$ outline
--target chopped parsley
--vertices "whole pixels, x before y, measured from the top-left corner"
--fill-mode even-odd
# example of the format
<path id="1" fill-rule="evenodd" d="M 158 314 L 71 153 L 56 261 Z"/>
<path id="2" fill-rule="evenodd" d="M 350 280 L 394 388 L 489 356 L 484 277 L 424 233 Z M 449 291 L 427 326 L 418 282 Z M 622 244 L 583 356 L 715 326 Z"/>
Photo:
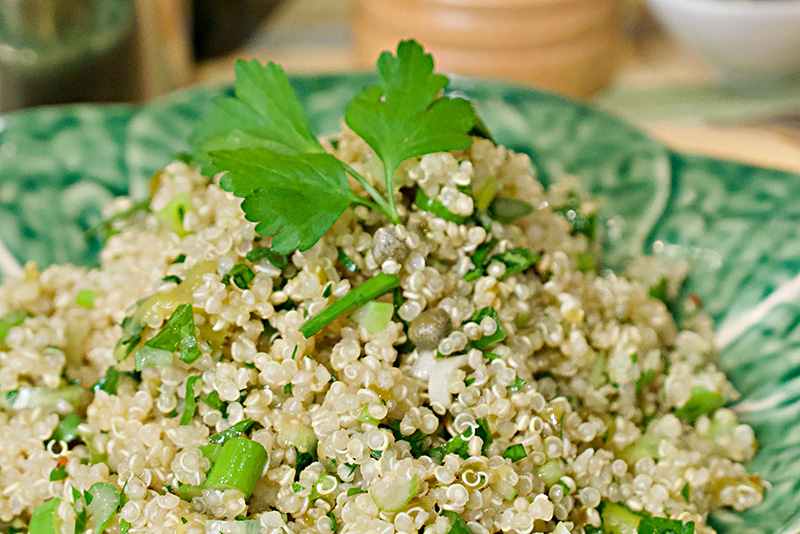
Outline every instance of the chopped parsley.
<path id="1" fill-rule="evenodd" d="M 172 261 L 172 264 L 179 264 L 184 263 L 186 259 L 186 255 L 182 253 L 176 259 Z"/>
<path id="2" fill-rule="evenodd" d="M 235 264 L 231 271 L 222 278 L 222 282 L 227 285 L 232 281 L 236 286 L 243 290 L 247 290 L 251 281 L 255 278 L 255 274 L 249 266 L 242 264 Z"/>
<path id="3" fill-rule="evenodd" d="M 347 255 L 341 247 L 337 247 L 337 258 L 347 272 L 353 273 L 357 271 L 358 267 L 356 263 Z"/>
<path id="4" fill-rule="evenodd" d="M 404 441 L 409 443 L 412 456 L 418 458 L 424 454 L 423 443 L 429 436 L 418 429 L 409 435 L 404 435 L 400 429 L 400 420 L 395 420 L 390 423 L 381 426 L 390 430 L 396 442 L 397 441 Z"/>
<path id="5" fill-rule="evenodd" d="M 472 530 L 468 526 L 465 520 L 459 515 L 455 511 L 445 510 L 440 514 L 451 522 L 451 528 L 449 529 L 447 534 L 473 534 Z"/>
<path id="6" fill-rule="evenodd" d="M 298 483 L 294 482 L 291 487 L 292 487 L 293 492 L 297 493 L 302 491 L 306 488 Z"/>
<path id="7" fill-rule="evenodd" d="M 501 279 L 523 272 L 532 266 L 542 258 L 541 254 L 535 254 L 528 249 L 523 247 L 517 247 L 496 255 L 489 259 L 489 264 L 493 261 L 498 261 L 504 264 L 506 268 L 505 273 L 499 278 Z"/>
<path id="8" fill-rule="evenodd" d="M 516 376 L 515 381 L 507 388 L 512 392 L 516 392 L 518 391 L 528 383 L 526 381 Z"/>
<path id="9" fill-rule="evenodd" d="M 185 393 L 185 400 L 184 411 L 180 420 L 180 425 L 189 425 L 191 422 L 197 408 L 196 399 L 196 394 L 195 390 L 197 381 L 202 378 L 199 376 L 192 376 L 187 379 Z"/>
<path id="10" fill-rule="evenodd" d="M 143 333 L 145 329 L 145 324 L 136 316 L 129 316 L 124 319 L 121 324 L 122 330 L 122 337 L 117 343 L 115 350 L 115 357 L 117 361 L 121 361 L 128 357 L 136 348 L 141 341 Z"/>
<path id="11" fill-rule="evenodd" d="M 55 468 L 50 472 L 49 479 L 51 481 L 59 481 L 64 479 L 68 477 L 65 466 L 62 465 Z"/>
<path id="12" fill-rule="evenodd" d="M 510 459 L 512 462 L 516 462 L 528 456 L 523 445 L 521 444 L 516 444 L 508 447 L 504 452 L 502 456 L 504 458 Z"/>
<path id="13" fill-rule="evenodd" d="M 116 395 L 119 378 L 121 374 L 115 367 L 112 366 L 107 369 L 105 374 L 91 387 L 91 391 L 96 393 L 96 392 L 101 390 L 112 395 Z"/>
<path id="14" fill-rule="evenodd" d="M 493 307 L 485 307 L 475 313 L 470 321 L 480 324 L 485 317 L 491 317 L 495 322 L 497 326 L 497 330 L 491 335 L 485 335 L 478 339 L 471 342 L 472 347 L 482 351 L 491 346 L 504 340 L 506 336 L 504 330 L 503 330 L 497 313 Z"/>
<path id="15" fill-rule="evenodd" d="M 145 342 L 144 347 L 172 354 L 180 348 L 181 352 L 180 359 L 187 363 L 193 363 L 201 354 L 197 342 L 193 312 L 191 304 L 184 304 L 177 307 L 176 309 L 156 336 Z"/>
<path id="16" fill-rule="evenodd" d="M 33 316 L 29 312 L 21 310 L 16 310 L 7 313 L 0 317 L 0 342 L 3 342 L 11 328 L 22 325 L 26 318 Z"/>
<path id="17" fill-rule="evenodd" d="M 325 287 L 322 294 L 323 298 L 327 298 L 331 295 L 332 291 L 332 284 L 330 281 Z"/>
<path id="18" fill-rule="evenodd" d="M 489 261 L 488 254 L 495 248 L 499 241 L 495 238 L 493 238 L 488 241 L 478 246 L 473 254 L 471 260 L 474 266 L 474 268 L 467 272 L 464 277 L 464 280 L 470 282 L 476 280 L 484 275 L 486 265 L 487 267 Z"/>
<path id="19" fill-rule="evenodd" d="M 328 511 L 326 515 L 330 518 L 332 524 L 331 527 L 332 532 L 337 532 L 339 529 L 334 513 L 332 511 Z"/>
<path id="20" fill-rule="evenodd" d="M 366 491 L 360 488 L 349 488 L 346 495 L 349 497 L 363 493 Z"/>
<path id="21" fill-rule="evenodd" d="M 182 281 L 179 276 L 174 275 L 170 275 L 162 278 L 163 283 L 164 282 L 174 282 L 172 283 L 178 284 L 182 283 Z"/>
<path id="22" fill-rule="evenodd" d="M 534 209 L 529 203 L 519 199 L 499 197 L 495 197 L 489 207 L 489 214 L 491 218 L 505 225 L 533 213 Z"/>
<path id="23" fill-rule="evenodd" d="M 592 241 L 596 235 L 597 215 L 594 213 L 585 213 L 582 209 L 579 194 L 575 191 L 571 191 L 566 195 L 565 203 L 561 206 L 554 208 L 553 211 L 562 215 L 572 226 L 572 234 L 583 234 Z"/>
<path id="24" fill-rule="evenodd" d="M 298 480 L 301 472 L 307 467 L 317 460 L 316 450 L 312 450 L 308 452 L 302 452 L 295 448 L 296 454 L 295 480 Z"/>
<path id="25" fill-rule="evenodd" d="M 710 415 L 725 404 L 724 398 L 719 394 L 701 386 L 697 386 L 692 389 L 691 398 L 681 407 L 675 411 L 675 415 L 679 418 L 690 423 L 694 423 L 701 415 Z"/>
<path id="26" fill-rule="evenodd" d="M 292 392 L 292 384 L 290 383 L 285 385 L 284 384 L 283 391 L 286 394 L 291 394 Z"/>
<path id="27" fill-rule="evenodd" d="M 273 237 L 271 246 L 278 254 L 307 249 L 320 239 L 350 205 L 361 204 L 378 211 L 395 223 L 401 222 L 394 200 L 393 173 L 405 160 L 431 153 L 468 148 L 473 144 L 469 133 L 476 124 L 474 109 L 467 100 L 440 95 L 450 80 L 433 72 L 433 60 L 415 40 L 399 43 L 396 55 L 386 52 L 378 60 L 379 85 L 364 89 L 346 107 L 345 122 L 372 147 L 383 164 L 387 195 L 383 196 L 359 173 L 327 152 L 311 130 L 307 116 L 284 71 L 274 63 L 236 62 L 236 96 L 216 101 L 213 110 L 203 118 L 191 137 L 194 158 L 209 175 L 227 171 L 221 181 L 222 187 L 243 199 L 242 206 L 248 220 L 255 222 L 258 234 Z M 348 174 L 361 184 L 371 199 L 354 194 L 348 183 Z"/>
<path id="28" fill-rule="evenodd" d="M 226 412 L 227 405 L 221 400 L 217 391 L 213 391 L 204 398 L 198 399 L 213 409 L 220 411 L 223 417 L 227 417 L 227 410 Z"/>
<path id="29" fill-rule="evenodd" d="M 265 258 L 273 265 L 281 270 L 288 265 L 288 259 L 285 255 L 278 253 L 267 247 L 255 247 L 246 254 L 246 258 L 248 261 L 255 262 Z"/>
<path id="30" fill-rule="evenodd" d="M 421 186 L 417 190 L 414 203 L 420 210 L 430 212 L 444 220 L 454 222 L 458 224 L 464 224 L 468 219 L 468 217 L 456 214 L 452 212 L 439 201 L 431 198 L 426 194 Z"/>
<path id="31" fill-rule="evenodd" d="M 69 413 L 62 418 L 50 438 L 51 440 L 62 441 L 68 444 L 76 440 L 79 436 L 78 427 L 83 421 L 75 413 Z"/>
<path id="32" fill-rule="evenodd" d="M 690 502 L 690 486 L 688 481 L 682 488 L 681 490 L 681 494 L 687 504 Z"/>

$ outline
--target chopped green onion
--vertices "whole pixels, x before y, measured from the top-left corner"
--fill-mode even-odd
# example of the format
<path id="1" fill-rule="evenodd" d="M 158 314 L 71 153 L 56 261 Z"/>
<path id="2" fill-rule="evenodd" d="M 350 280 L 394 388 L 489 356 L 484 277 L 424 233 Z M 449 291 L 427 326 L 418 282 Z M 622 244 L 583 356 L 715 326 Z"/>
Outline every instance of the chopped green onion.
<path id="1" fill-rule="evenodd" d="M 56 497 L 48 500 L 35 509 L 31 517 L 28 527 L 29 534 L 54 534 L 61 531 L 61 522 L 57 511 L 61 502 L 60 498 Z"/>
<path id="2" fill-rule="evenodd" d="M 253 425 L 254 421 L 251 419 L 246 419 L 233 425 L 227 429 L 209 437 L 208 440 L 212 443 L 223 445 L 228 441 L 242 435 Z"/>
<path id="3" fill-rule="evenodd" d="M 25 319 L 33 316 L 28 311 L 17 310 L 6 313 L 0 319 L 0 342 L 3 342 L 11 328 L 19 326 L 25 321 Z"/>
<path id="4" fill-rule="evenodd" d="M 68 477 L 67 470 L 66 472 L 66 467 L 62 465 L 55 468 L 50 472 L 49 479 L 51 481 L 59 481 L 64 479 Z"/>
<path id="5" fill-rule="evenodd" d="M 268 459 L 267 451 L 260 443 L 246 438 L 234 437 L 224 442 L 216 462 L 209 472 L 204 486 L 209 489 L 219 490 L 236 489 L 242 492 L 246 499 L 250 496 L 257 481 L 261 476 Z"/>
<path id="6" fill-rule="evenodd" d="M 245 257 L 248 261 L 255 262 L 265 258 L 273 265 L 281 270 L 288 265 L 288 259 L 285 255 L 274 252 L 271 248 L 265 247 L 255 247 L 247 253 Z"/>
<path id="7" fill-rule="evenodd" d="M 156 366 L 161 367 L 172 365 L 173 353 L 169 351 L 157 349 L 147 346 L 145 346 L 134 352 L 135 364 L 134 368 L 137 372 L 143 370 L 144 368 Z"/>
<path id="8" fill-rule="evenodd" d="M 692 389 L 691 396 L 685 405 L 675 411 L 675 415 L 679 418 L 690 423 L 694 423 L 700 416 L 713 414 L 718 409 L 725 405 L 725 399 L 719 394 L 704 387 L 698 386 Z"/>
<path id="9" fill-rule="evenodd" d="M 338 261 L 342 264 L 346 271 L 353 273 L 357 271 L 358 267 L 356 263 L 347 255 L 341 247 L 337 247 L 338 252 L 337 255 Z"/>
<path id="10" fill-rule="evenodd" d="M 572 491 L 570 487 L 561 479 L 556 482 L 556 485 L 558 485 L 562 487 L 564 492 L 564 495 L 568 495 Z"/>
<path id="11" fill-rule="evenodd" d="M 209 459 L 212 464 L 216 463 L 218 457 L 222 447 L 218 444 L 208 444 L 199 446 L 199 449 L 205 458 Z"/>
<path id="12" fill-rule="evenodd" d="M 497 313 L 493 307 L 485 307 L 474 314 L 470 321 L 480 324 L 485 317 L 491 317 L 495 322 L 497 326 L 497 330 L 492 334 L 488 336 L 485 335 L 478 339 L 471 342 L 471 345 L 475 348 L 482 351 L 491 346 L 505 339 L 506 336 L 503 330 Z"/>
<path id="13" fill-rule="evenodd" d="M 642 517 L 635 513 L 622 504 L 606 502 L 603 507 L 601 512 L 603 531 L 607 534 L 637 534 Z"/>
<path id="14" fill-rule="evenodd" d="M 493 440 L 487 419 L 484 417 L 476 419 L 476 422 L 478 426 L 476 430 L 476 435 L 481 438 L 483 442 L 482 449 L 482 454 L 486 455 L 487 453 L 488 447 L 492 444 Z"/>
<path id="15" fill-rule="evenodd" d="M 353 320 L 362 326 L 370 333 L 374 333 L 381 332 L 386 329 L 389 324 L 394 313 L 394 307 L 392 303 L 384 302 L 371 301 L 356 309 L 352 316 Z"/>
<path id="16" fill-rule="evenodd" d="M 532 205 L 522 200 L 518 199 L 499 197 L 496 196 L 489 207 L 489 215 L 495 220 L 505 225 L 533 213 L 534 209 Z"/>
<path id="17" fill-rule="evenodd" d="M 509 446 L 504 452 L 502 456 L 504 458 L 510 459 L 512 462 L 516 462 L 528 456 L 523 445 L 521 444 L 514 444 L 516 445 Z"/>
<path id="18" fill-rule="evenodd" d="M 128 534 L 130 530 L 131 526 L 131 525 L 128 521 L 123 518 L 120 518 L 120 524 L 119 526 L 120 534 Z"/>
<path id="19" fill-rule="evenodd" d="M 448 531 L 448 534 L 473 534 L 472 530 L 468 526 L 465 520 L 459 516 L 455 511 L 445 510 L 440 514 L 450 521 L 451 527 Z"/>
<path id="20" fill-rule="evenodd" d="M 353 487 L 355 488 L 350 488 L 347 490 L 347 494 L 346 494 L 348 497 L 364 493 L 366 491 L 360 488 L 357 488 Z"/>
<path id="21" fill-rule="evenodd" d="M 502 356 L 498 354 L 490 352 L 484 352 L 483 354 L 485 358 L 489 361 L 493 361 L 498 359 L 502 359 Z"/>
<path id="22" fill-rule="evenodd" d="M 197 405 L 196 402 L 196 395 L 195 390 L 197 381 L 202 378 L 199 376 L 191 376 L 186 382 L 184 411 L 179 424 L 182 425 L 189 425 L 191 422 L 196 410 Z"/>
<path id="23" fill-rule="evenodd" d="M 439 217 L 447 221 L 454 222 L 458 224 L 463 224 L 467 221 L 468 217 L 455 214 L 448 209 L 439 201 L 435 199 L 431 199 L 425 192 L 422 187 L 418 187 L 414 203 L 420 210 L 430 212 Z"/>
<path id="24" fill-rule="evenodd" d="M 167 229 L 172 231 L 180 237 L 184 237 L 189 234 L 185 229 L 183 224 L 185 213 L 192 208 L 192 204 L 191 199 L 188 193 L 179 193 L 174 196 L 167 204 L 164 208 L 157 212 L 157 217 Z"/>
<path id="25" fill-rule="evenodd" d="M 102 295 L 102 292 L 95 291 L 89 290 L 82 290 L 77 293 L 75 300 L 77 305 L 89 310 L 94 309 L 94 301 L 98 296 Z"/>
<path id="26" fill-rule="evenodd" d="M 69 413 L 60 421 L 50 438 L 52 440 L 59 441 L 63 441 L 66 443 L 70 443 L 79 437 L 77 428 L 83 422 L 75 413 Z"/>
<path id="27" fill-rule="evenodd" d="M 177 307 L 158 334 L 146 342 L 144 348 L 138 350 L 136 355 L 146 347 L 158 351 L 170 353 L 170 362 L 163 365 L 171 364 L 171 354 L 180 348 L 181 352 L 180 359 L 187 363 L 193 363 L 201 354 L 197 342 L 193 312 L 191 304 L 184 304 Z M 148 351 L 144 354 L 149 358 L 159 362 L 165 360 L 165 356 Z M 144 367 L 137 366 L 136 371 Z"/>
<path id="28" fill-rule="evenodd" d="M 300 330 L 307 339 L 315 334 L 343 314 L 374 299 L 399 286 L 399 278 L 395 275 L 380 273 L 352 290 L 342 298 L 330 305 L 321 312 L 304 323 Z"/>

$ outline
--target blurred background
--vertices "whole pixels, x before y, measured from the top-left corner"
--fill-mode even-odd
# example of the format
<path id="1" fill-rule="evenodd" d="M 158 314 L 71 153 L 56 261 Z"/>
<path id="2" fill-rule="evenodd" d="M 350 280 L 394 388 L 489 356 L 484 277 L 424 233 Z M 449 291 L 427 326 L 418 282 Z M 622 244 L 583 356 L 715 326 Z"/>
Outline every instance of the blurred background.
<path id="1" fill-rule="evenodd" d="M 0 0 L 0 111 L 7 112 L 37 105 L 73 102 L 146 101 L 188 85 L 226 82 L 233 78 L 233 59 L 240 58 L 278 61 L 291 73 L 311 73 L 370 69 L 381 50 L 394 47 L 400 38 L 415 37 L 434 53 L 440 70 L 511 80 L 588 101 L 639 126 L 674 148 L 800 172 L 800 0 Z"/>

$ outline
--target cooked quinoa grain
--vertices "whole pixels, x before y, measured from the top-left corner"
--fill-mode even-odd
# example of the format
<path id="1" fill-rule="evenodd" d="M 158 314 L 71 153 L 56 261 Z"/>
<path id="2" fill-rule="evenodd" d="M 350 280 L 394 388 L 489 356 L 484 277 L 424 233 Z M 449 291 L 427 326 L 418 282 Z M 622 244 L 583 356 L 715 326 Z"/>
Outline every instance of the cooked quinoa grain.
<path id="1" fill-rule="evenodd" d="M 82 508 L 80 495 L 98 483 L 109 483 L 121 500 L 105 531 L 115 534 L 229 532 L 237 518 L 244 533 L 449 533 L 456 513 L 473 534 L 594 531 L 614 510 L 694 522 L 697 533 L 714 532 L 706 523 L 709 512 L 722 506 L 742 510 L 760 503 L 765 483 L 742 467 L 757 448 L 752 430 L 722 406 L 738 395 L 716 364 L 707 320 L 697 315 L 680 331 L 659 296 L 668 298 L 674 281 L 648 280 L 655 268 L 639 267 L 641 282 L 594 268 L 599 248 L 594 236 L 576 230 L 574 218 L 594 212 L 569 178 L 547 191 L 532 177 L 528 157 L 478 138 L 469 151 L 426 155 L 405 163 L 398 172 L 400 225 L 389 227 L 381 215 L 362 206 L 347 211 L 314 247 L 281 260 L 255 250 L 269 245 L 244 217 L 237 199 L 184 163 L 173 163 L 156 177 L 150 208 L 121 221 L 100 257 L 100 268 L 26 266 L 24 277 L 0 286 L 0 314 L 9 326 L 0 341 L 0 388 L 5 399 L 0 417 L 0 523 L 23 527 L 41 504 L 55 496 L 63 533 L 73 533 Z M 342 315 L 308 339 L 299 328 L 307 321 L 378 274 L 397 277 L 400 285 L 366 308 Z M 213 485 L 228 446 L 217 433 L 244 427 L 230 443 L 268 453 L 247 484 Z M 490 180 L 497 182 L 497 196 L 524 200 L 534 212 L 505 226 L 477 212 L 473 195 Z M 336 155 L 371 180 L 382 172 L 373 152 L 355 135 L 347 130 L 335 137 Z M 196 348 L 190 335 L 166 350 L 143 351 L 182 304 L 188 306 Z M 467 222 L 458 224 L 417 208 L 410 200 L 416 187 Z M 162 213 L 180 197 L 185 213 L 176 228 Z M 71 436 L 62 433 L 70 413 L 79 418 Z M 111 210 L 122 211 L 129 201 L 119 199 Z"/>

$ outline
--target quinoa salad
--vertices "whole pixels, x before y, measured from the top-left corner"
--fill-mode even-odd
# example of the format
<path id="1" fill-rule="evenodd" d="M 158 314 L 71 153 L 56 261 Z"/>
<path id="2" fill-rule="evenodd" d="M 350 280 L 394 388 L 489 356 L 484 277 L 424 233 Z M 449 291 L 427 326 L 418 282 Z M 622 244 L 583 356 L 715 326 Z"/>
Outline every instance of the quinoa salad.
<path id="1" fill-rule="evenodd" d="M 714 533 L 706 518 L 717 508 L 744 510 L 760 503 L 768 483 L 744 469 L 757 447 L 753 431 L 724 406 L 738 395 L 717 365 L 710 324 L 696 298 L 686 301 L 679 327 L 671 315 L 685 267 L 641 258 L 622 276 L 602 267 L 602 230 L 595 207 L 569 175 L 545 189 L 527 156 L 497 145 L 466 101 L 441 95 L 447 79 L 433 74 L 431 58 L 412 40 L 379 60 L 382 86 L 367 89 L 348 106 L 342 132 L 319 140 L 297 117 L 299 107 L 279 66 L 237 65 L 237 96 L 221 101 L 193 137 L 193 153 L 156 174 L 147 200 L 117 199 L 99 229 L 107 241 L 96 268 L 26 265 L 23 278 L 6 280 L 0 294 L 0 531 L 37 534 L 254 533 L 597 534 Z M 408 117 L 416 129 L 391 144 L 392 116 Z M 234 122 L 262 121 L 223 140 L 223 116 Z M 415 102 L 409 84 L 400 95 L 397 80 L 427 86 L 425 106 Z M 366 108 L 391 127 L 371 131 L 358 116 Z M 426 134 L 425 148 L 398 149 L 420 132 Z M 281 198 L 292 182 L 314 175 L 330 181 L 306 182 Z M 273 104 L 255 99 L 255 79 L 272 99 Z M 239 104 L 262 112 L 256 119 L 234 110 Z M 287 125 L 301 137 L 269 137 Z M 435 114 L 458 132 L 431 122 Z"/>

